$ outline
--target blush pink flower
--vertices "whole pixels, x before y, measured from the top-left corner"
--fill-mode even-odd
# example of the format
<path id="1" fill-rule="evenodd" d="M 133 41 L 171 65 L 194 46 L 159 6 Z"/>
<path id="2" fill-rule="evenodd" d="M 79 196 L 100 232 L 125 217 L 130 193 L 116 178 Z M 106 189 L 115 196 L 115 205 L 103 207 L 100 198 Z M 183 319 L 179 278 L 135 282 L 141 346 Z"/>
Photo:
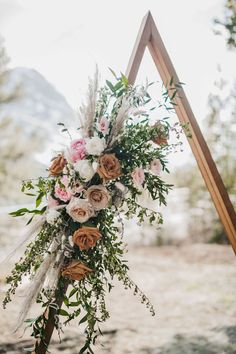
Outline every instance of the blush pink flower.
<path id="1" fill-rule="evenodd" d="M 153 159 L 155 160 L 151 161 L 150 166 L 151 171 L 156 175 L 160 175 L 162 168 L 162 167 L 161 163 L 159 159 Z"/>
<path id="2" fill-rule="evenodd" d="M 102 117 L 98 123 L 97 124 L 97 128 L 99 132 L 103 133 L 103 135 L 107 135 L 109 130 L 109 122 L 107 118 L 106 117 Z"/>
<path id="3" fill-rule="evenodd" d="M 70 156 L 73 162 L 75 162 L 79 160 L 83 160 L 85 158 L 86 154 L 86 143 L 84 139 L 78 139 L 71 142 L 69 152 L 70 152 Z"/>
<path id="4" fill-rule="evenodd" d="M 60 182 L 66 187 L 68 187 L 69 183 L 69 180 L 67 176 L 65 175 L 60 178 Z"/>
<path id="5" fill-rule="evenodd" d="M 69 201 L 70 200 L 72 195 L 71 191 L 68 187 L 68 180 L 67 176 L 63 176 L 60 181 L 62 183 L 56 183 L 54 190 L 54 193 L 55 197 L 65 202 Z"/>
<path id="6" fill-rule="evenodd" d="M 132 173 L 131 174 L 134 183 L 139 186 L 142 185 L 145 179 L 145 177 L 144 170 L 142 168 L 136 167 Z"/>
<path id="7" fill-rule="evenodd" d="M 59 205 L 59 202 L 52 197 L 53 196 L 48 196 L 48 206 L 49 208 L 53 208 Z"/>

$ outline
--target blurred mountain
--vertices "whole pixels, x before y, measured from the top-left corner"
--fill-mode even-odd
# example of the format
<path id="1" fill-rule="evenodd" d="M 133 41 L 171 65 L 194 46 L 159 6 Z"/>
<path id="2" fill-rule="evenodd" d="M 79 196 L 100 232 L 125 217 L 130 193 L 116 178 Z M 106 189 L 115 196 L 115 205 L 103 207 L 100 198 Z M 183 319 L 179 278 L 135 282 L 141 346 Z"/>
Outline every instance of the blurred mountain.
<path id="1" fill-rule="evenodd" d="M 65 122 L 68 126 L 74 117 L 74 112 L 65 99 L 40 73 L 33 69 L 21 67 L 17 67 L 6 72 L 5 74 L 7 78 L 0 88 L 0 94 L 2 97 L 6 97 L 6 101 L 3 100 L 0 106 L 0 120 L 10 117 L 15 122 L 24 125 L 24 132 L 31 132 L 36 129 L 39 130 L 44 134 L 46 131 L 49 135 L 55 133 L 57 122 Z M 12 91 L 17 95 L 13 100 L 9 100 L 8 97 L 11 97 Z"/>
<path id="2" fill-rule="evenodd" d="M 21 181 L 23 179 L 35 178 L 41 175 L 47 175 L 46 168 L 52 155 L 49 151 L 49 145 L 53 146 L 58 134 L 57 122 L 65 122 L 67 126 L 71 124 L 74 117 L 74 112 L 65 99 L 42 75 L 33 69 L 25 68 L 14 68 L 16 69 L 6 70 L 1 74 L 0 87 L 0 215 L 2 206 L 28 202 L 20 191 Z M 46 153 L 46 157 L 40 159 L 37 157 Z"/>

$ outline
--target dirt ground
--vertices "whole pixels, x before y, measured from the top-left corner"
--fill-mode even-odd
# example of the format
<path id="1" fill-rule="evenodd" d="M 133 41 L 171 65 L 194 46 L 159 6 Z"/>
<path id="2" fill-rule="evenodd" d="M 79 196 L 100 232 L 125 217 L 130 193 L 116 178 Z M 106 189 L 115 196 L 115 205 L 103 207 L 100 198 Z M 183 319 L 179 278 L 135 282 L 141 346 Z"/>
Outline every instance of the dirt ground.
<path id="1" fill-rule="evenodd" d="M 119 283 L 108 297 L 107 302 L 111 317 L 101 328 L 104 333 L 99 339 L 94 351 L 95 354 L 197 354 L 236 354 L 236 262 L 231 246 L 196 244 L 182 247 L 166 246 L 158 248 L 152 247 L 131 248 L 127 256 L 129 260 L 131 277 L 148 295 L 156 310 L 156 316 L 152 317 L 147 310 L 129 290 L 124 290 Z M 16 320 L 18 308 L 23 296 L 21 292 L 10 305 L 8 310 L 0 310 L 0 353 L 14 354 L 23 353 L 23 348 L 31 345 L 32 341 L 26 332 L 24 337 L 11 333 Z M 55 332 L 50 351 L 53 354 L 78 354 L 83 340 L 83 334 L 76 323 L 66 327 L 60 344 Z M 0 273 L 4 273 L 3 268 Z"/>

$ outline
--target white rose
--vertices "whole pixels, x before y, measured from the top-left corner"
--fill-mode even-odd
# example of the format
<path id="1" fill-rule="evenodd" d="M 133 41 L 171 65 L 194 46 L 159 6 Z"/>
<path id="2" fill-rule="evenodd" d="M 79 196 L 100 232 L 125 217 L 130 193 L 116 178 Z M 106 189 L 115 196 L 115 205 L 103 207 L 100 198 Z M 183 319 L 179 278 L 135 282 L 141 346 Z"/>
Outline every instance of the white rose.
<path id="1" fill-rule="evenodd" d="M 74 165 L 74 169 L 80 174 L 81 178 L 85 180 L 86 182 L 88 181 L 93 177 L 94 173 L 95 173 L 91 163 L 87 160 L 78 160 Z"/>
<path id="2" fill-rule="evenodd" d="M 90 138 L 86 140 L 86 150 L 89 155 L 99 155 L 104 151 L 105 147 L 105 140 L 100 138 L 96 136 L 91 138 Z"/>
<path id="3" fill-rule="evenodd" d="M 87 221 L 93 216 L 94 216 L 94 210 L 92 206 L 87 200 L 74 197 L 70 200 L 70 201 L 66 208 L 67 213 L 68 213 L 75 222 L 83 223 Z"/>
<path id="4" fill-rule="evenodd" d="M 60 216 L 60 212 L 59 212 L 56 210 L 52 208 L 50 208 L 50 210 L 49 208 L 46 216 L 46 220 L 49 224 L 53 225 L 56 219 Z"/>
<path id="5" fill-rule="evenodd" d="M 95 172 L 96 172 L 99 165 L 97 161 L 93 161 L 92 166 L 92 167 L 94 171 Z"/>
<path id="6" fill-rule="evenodd" d="M 72 248 L 74 246 L 73 237 L 74 236 L 69 236 L 68 239 L 69 244 Z"/>

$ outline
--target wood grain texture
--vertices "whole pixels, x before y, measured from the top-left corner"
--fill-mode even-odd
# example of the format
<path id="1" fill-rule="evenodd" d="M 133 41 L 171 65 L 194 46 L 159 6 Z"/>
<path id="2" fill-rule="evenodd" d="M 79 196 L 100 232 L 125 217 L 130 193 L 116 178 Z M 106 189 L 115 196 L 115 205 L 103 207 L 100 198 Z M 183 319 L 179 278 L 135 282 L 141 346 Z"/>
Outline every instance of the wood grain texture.
<path id="1" fill-rule="evenodd" d="M 179 91 L 180 98 L 174 99 L 177 104 L 175 110 L 180 122 L 185 124 L 188 123 L 193 137 L 187 139 L 198 164 L 200 170 L 220 218 L 225 229 L 227 235 L 236 255 L 236 214 L 218 170 L 205 140 L 182 87 Z M 129 83 L 134 84 L 146 46 L 149 50 L 158 71 L 164 84 L 169 82 L 173 77 L 175 84 L 180 81 L 175 70 L 150 12 L 148 12 L 142 22 L 129 63 L 126 73 Z"/>

